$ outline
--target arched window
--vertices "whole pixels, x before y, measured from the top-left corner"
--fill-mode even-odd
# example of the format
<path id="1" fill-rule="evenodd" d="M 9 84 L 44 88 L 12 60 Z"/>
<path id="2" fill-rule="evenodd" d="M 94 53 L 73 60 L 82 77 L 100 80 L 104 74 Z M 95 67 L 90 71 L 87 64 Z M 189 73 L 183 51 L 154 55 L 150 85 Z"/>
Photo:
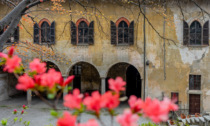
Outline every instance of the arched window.
<path id="1" fill-rule="evenodd" d="M 94 21 L 93 21 L 89 23 L 86 19 L 83 18 L 79 19 L 76 23 L 76 25 L 72 20 L 71 23 L 71 43 L 74 45 L 81 45 L 85 44 L 86 45 L 90 45 L 94 44 Z"/>
<path id="2" fill-rule="evenodd" d="M 49 26 L 48 22 L 44 21 L 41 25 L 41 43 L 49 43 L 50 41 L 50 24 Z"/>
<path id="3" fill-rule="evenodd" d="M 123 18 L 121 18 L 117 20 L 116 23 L 115 23 L 111 21 L 111 44 L 114 45 L 122 45 L 124 44 L 133 45 L 134 41 L 134 21 L 133 21 L 130 23 L 127 19 Z"/>
<path id="4" fill-rule="evenodd" d="M 201 33 L 202 29 L 201 25 L 198 21 L 194 21 L 190 26 L 190 45 L 201 45 Z"/>
<path id="5" fill-rule="evenodd" d="M 119 24 L 118 29 L 118 43 L 120 44 L 124 44 L 122 43 L 128 44 L 128 33 L 129 35 L 128 25 L 125 21 L 121 21 Z"/>
<path id="6" fill-rule="evenodd" d="M 34 26 L 34 43 L 37 44 L 55 44 L 55 22 L 54 20 L 51 24 L 50 21 L 44 18 L 45 19 L 43 19 L 38 23 L 40 24 L 35 23 Z"/>
<path id="7" fill-rule="evenodd" d="M 208 21 L 203 24 L 203 28 L 202 25 L 197 21 L 193 21 L 189 26 L 187 22 L 183 21 L 183 45 L 195 46 L 200 45 L 209 45 L 209 21 Z"/>
<path id="8" fill-rule="evenodd" d="M 81 21 L 78 26 L 78 43 L 88 43 L 88 26 L 86 22 L 82 21 Z"/>

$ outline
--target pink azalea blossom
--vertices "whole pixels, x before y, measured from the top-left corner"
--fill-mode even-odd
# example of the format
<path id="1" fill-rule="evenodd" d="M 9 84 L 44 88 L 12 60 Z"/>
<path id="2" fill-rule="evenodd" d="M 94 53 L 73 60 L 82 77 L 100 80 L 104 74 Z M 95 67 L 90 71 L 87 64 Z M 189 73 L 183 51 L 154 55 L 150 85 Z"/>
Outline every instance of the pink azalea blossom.
<path id="1" fill-rule="evenodd" d="M 144 102 L 139 98 L 138 100 L 136 96 L 132 95 L 132 97 L 131 95 L 128 102 L 131 109 L 134 113 L 138 112 L 142 109 Z"/>
<path id="2" fill-rule="evenodd" d="M 77 125 L 80 126 L 99 126 L 98 122 L 94 119 L 90 119 L 89 121 L 88 119 L 88 122 L 81 124 Z"/>
<path id="3" fill-rule="evenodd" d="M 8 55 L 0 52 L 0 57 L 2 58 L 6 58 L 7 60 L 8 56 Z"/>
<path id="4" fill-rule="evenodd" d="M 170 101 L 170 100 L 166 98 L 162 101 L 160 101 L 156 99 L 152 100 L 151 98 L 147 98 L 145 101 L 144 106 L 143 104 L 143 109 L 142 109 L 145 116 L 150 118 L 153 122 L 158 123 L 162 121 L 167 121 L 168 119 L 168 115 L 170 110 L 173 110 L 174 111 L 178 109 L 177 105 L 176 105 Z"/>
<path id="5" fill-rule="evenodd" d="M 18 80 L 18 84 L 16 85 L 16 89 L 21 90 L 27 91 L 26 90 L 34 88 L 35 84 L 34 80 L 26 74 L 24 74 L 24 75 L 19 77 Z"/>
<path id="6" fill-rule="evenodd" d="M 12 57 L 14 53 L 14 46 L 12 46 L 8 52 L 9 57 Z"/>
<path id="7" fill-rule="evenodd" d="M 116 108 L 119 104 L 120 103 L 119 100 L 119 94 L 111 94 L 113 93 L 109 91 L 107 92 L 104 94 L 103 93 L 101 100 L 102 98 L 102 106 L 109 109 L 110 110 Z"/>
<path id="8" fill-rule="evenodd" d="M 101 96 L 98 91 L 94 91 L 92 94 L 92 96 L 88 96 L 85 98 L 83 103 L 87 106 L 87 110 L 95 111 L 97 115 L 98 115 L 101 108 L 102 108 L 101 97 Z"/>
<path id="9" fill-rule="evenodd" d="M 68 113 L 70 112 L 65 111 L 63 117 L 58 119 L 57 122 L 57 126 L 76 126 L 76 116 L 74 116 L 70 114 Z"/>
<path id="10" fill-rule="evenodd" d="M 109 88 L 112 90 L 113 90 L 118 93 L 118 92 L 126 90 L 125 89 L 124 85 L 125 87 L 126 83 L 126 81 L 125 83 L 121 77 L 117 77 L 114 81 L 114 79 L 110 79 L 108 80 L 109 84 Z"/>
<path id="11" fill-rule="evenodd" d="M 13 73 L 16 68 L 20 67 L 21 59 L 22 58 L 20 58 L 16 55 L 10 58 L 7 58 L 6 61 L 5 66 L 3 70 L 6 71 L 10 72 L 8 73 Z"/>
<path id="12" fill-rule="evenodd" d="M 74 89 L 73 92 L 73 94 L 69 94 L 64 97 L 64 106 L 65 106 L 71 109 L 80 109 L 81 107 L 81 106 L 83 95 L 81 94 L 80 93 L 79 89 Z"/>
<path id="13" fill-rule="evenodd" d="M 46 63 L 41 63 L 39 59 L 38 60 L 37 58 L 33 60 L 29 65 L 29 66 L 31 70 L 31 71 L 35 71 L 40 74 L 45 72 L 46 70 Z"/>
<path id="14" fill-rule="evenodd" d="M 60 72 L 58 72 L 54 69 L 51 69 L 47 72 L 49 73 L 45 73 L 40 76 L 36 77 L 40 79 L 39 81 L 41 81 L 40 84 L 41 86 L 45 86 L 51 88 L 52 88 L 56 85 L 54 84 L 59 84 L 61 82 L 62 76 Z"/>
<path id="15" fill-rule="evenodd" d="M 66 87 L 65 86 L 72 82 L 75 76 L 73 75 L 71 76 L 69 76 L 63 83 L 63 77 L 62 79 L 60 83 L 59 82 L 60 86 Z"/>
<path id="16" fill-rule="evenodd" d="M 127 109 L 125 110 L 124 111 L 122 115 L 118 115 L 116 118 L 117 122 L 122 126 L 139 126 L 137 125 L 138 115 L 132 113 L 131 110 Z"/>

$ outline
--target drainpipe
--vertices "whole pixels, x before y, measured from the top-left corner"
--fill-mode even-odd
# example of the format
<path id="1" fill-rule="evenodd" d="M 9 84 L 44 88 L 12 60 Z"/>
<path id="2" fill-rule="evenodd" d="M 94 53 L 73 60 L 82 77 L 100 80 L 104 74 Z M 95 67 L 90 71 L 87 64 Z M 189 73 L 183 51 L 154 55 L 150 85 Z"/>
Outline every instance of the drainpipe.
<path id="1" fill-rule="evenodd" d="M 143 26 L 144 24 L 143 28 L 144 42 L 144 101 L 146 96 L 145 95 L 146 78 L 146 32 L 145 34 L 146 28 L 145 27 L 146 23 L 145 20 L 146 10 L 145 5 L 143 9 L 144 11 L 144 22 Z"/>

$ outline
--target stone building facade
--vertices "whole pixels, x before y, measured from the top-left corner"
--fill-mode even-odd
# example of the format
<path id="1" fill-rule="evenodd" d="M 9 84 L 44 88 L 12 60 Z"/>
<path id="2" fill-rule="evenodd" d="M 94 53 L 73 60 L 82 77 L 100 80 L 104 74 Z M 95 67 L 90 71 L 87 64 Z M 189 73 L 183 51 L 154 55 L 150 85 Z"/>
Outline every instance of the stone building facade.
<path id="1" fill-rule="evenodd" d="M 74 74 L 76 77 L 72 85 L 75 88 L 79 88 L 83 93 L 98 90 L 102 93 L 108 90 L 107 83 L 107 79 L 121 76 L 127 82 L 126 91 L 121 95 L 129 96 L 133 94 L 143 99 L 147 97 L 157 98 L 161 100 L 163 97 L 178 98 L 178 103 L 182 109 L 189 109 L 190 113 L 199 112 L 210 112 L 210 108 L 209 104 L 210 98 L 210 71 L 209 32 L 209 18 L 207 14 L 202 15 L 199 8 L 191 4 L 182 5 L 184 13 L 184 22 L 183 16 L 179 8 L 172 5 L 167 6 L 166 13 L 166 19 L 158 12 L 162 12 L 157 8 L 153 9 L 149 8 L 145 8 L 146 22 L 144 26 L 144 17 L 141 13 L 139 16 L 139 8 L 131 4 L 124 4 L 121 6 L 116 3 L 102 1 L 94 4 L 100 9 L 101 14 L 89 8 L 84 12 L 84 8 L 77 4 L 71 5 L 72 15 L 60 14 L 53 11 L 45 11 L 39 12 L 37 7 L 33 8 L 31 14 L 36 16 L 34 26 L 22 20 L 25 28 L 19 30 L 19 41 L 28 41 L 32 44 L 54 49 L 59 53 L 65 53 L 65 58 L 58 61 L 58 59 L 44 56 L 37 56 L 28 50 L 27 58 L 33 58 L 38 57 L 55 65 L 64 77 Z M 49 10 L 49 3 L 44 3 L 38 6 Z M 1 88 L 0 96 L 6 98 L 4 87 L 0 86 Z M 209 12 L 209 6 L 205 2 L 200 5 Z M 23 51 L 23 43 L 16 44 L 20 51 Z M 70 4 L 63 4 L 64 9 L 68 10 Z M 1 10 L 7 10 L 5 6 L 1 5 Z M 5 13 L 4 11 L 0 11 L 2 18 Z M 170 39 L 163 39 L 159 36 L 163 36 Z M 7 81 L 1 80 L 1 85 Z M 67 63 L 64 59 L 70 60 Z M 10 46 L 10 42 L 8 44 L 4 46 Z M 154 28 L 158 31 L 158 35 Z"/>

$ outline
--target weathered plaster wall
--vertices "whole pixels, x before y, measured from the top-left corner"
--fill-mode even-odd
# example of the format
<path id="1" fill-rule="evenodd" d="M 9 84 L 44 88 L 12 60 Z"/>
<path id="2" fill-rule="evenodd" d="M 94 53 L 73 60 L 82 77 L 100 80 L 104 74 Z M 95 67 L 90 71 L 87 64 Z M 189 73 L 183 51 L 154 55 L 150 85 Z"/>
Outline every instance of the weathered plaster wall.
<path id="1" fill-rule="evenodd" d="M 83 15 L 78 13 L 71 16 L 58 14 L 54 12 L 43 11 L 42 13 L 38 12 L 33 12 L 32 15 L 38 15 L 35 19 L 38 23 L 42 18 L 47 18 L 48 20 L 56 22 L 56 44 L 50 47 L 54 49 L 59 53 L 66 53 L 66 58 L 72 61 L 67 63 L 66 62 L 58 61 L 50 58 L 42 57 L 45 60 L 54 62 L 60 69 L 63 75 L 68 75 L 74 65 L 79 62 L 83 61 L 92 64 L 99 74 L 99 77 L 106 77 L 112 73 L 108 73 L 111 67 L 115 64 L 123 62 L 133 65 L 139 71 L 142 78 L 143 79 L 144 62 L 143 52 L 144 54 L 143 43 L 143 17 L 141 14 L 138 18 L 138 8 L 134 6 L 121 6 L 111 3 L 95 3 L 107 19 L 88 15 Z M 146 96 L 162 99 L 162 95 L 169 97 L 171 97 L 171 92 L 179 92 L 179 100 L 182 104 L 182 108 L 188 108 L 189 94 L 189 74 L 200 74 L 202 79 L 201 100 L 201 110 L 210 111 L 210 107 L 208 103 L 210 99 L 210 82 L 209 63 L 210 59 L 209 50 L 209 46 L 205 47 L 189 47 L 183 46 L 183 27 L 182 16 L 178 8 L 174 8 L 173 6 L 168 6 L 166 14 L 172 17 L 169 23 L 166 21 L 165 32 L 166 37 L 174 40 L 174 42 L 166 41 L 166 72 L 166 78 L 164 81 L 164 60 L 163 41 L 147 22 L 146 25 L 146 49 L 147 55 L 146 59 L 150 61 L 150 65 L 147 66 L 146 79 L 142 81 L 142 86 L 144 81 L 146 82 Z M 110 20 L 117 21 L 120 17 L 124 17 L 131 21 L 135 22 L 135 35 L 134 45 L 128 46 L 115 46 L 110 44 Z M 73 22 L 75 22 L 81 18 L 86 18 L 89 22 L 94 20 L 94 31 L 95 29 L 94 45 L 86 46 L 76 46 L 71 44 L 70 39 L 70 23 L 71 17 Z M 199 12 L 199 9 L 191 5 L 184 5 L 185 19 L 188 23 L 198 19 L 202 24 L 210 18 L 205 17 L 204 21 L 203 18 Z M 161 35 L 163 35 L 163 17 L 152 10 L 147 9 L 146 14 L 149 20 Z M 33 26 L 30 24 L 23 21 L 24 25 L 28 30 L 22 29 L 20 31 L 20 41 L 26 41 L 33 42 L 33 37 L 29 34 L 33 34 Z M 72 6 L 72 10 L 84 11 L 85 10 L 78 5 Z M 29 51 L 27 56 L 31 58 L 38 57 L 34 53 Z M 100 81 L 99 79 L 95 81 L 95 89 L 100 88 Z M 39 5 L 44 8 L 49 8 L 49 4 L 47 2 L 46 4 Z M 202 5 L 209 11 L 210 11 L 209 7 L 206 5 Z M 0 16 L 4 15 L 4 11 L 0 11 Z M 167 26 L 168 23 L 174 24 L 174 26 Z M 68 4 L 64 4 L 64 8 L 68 8 Z M 2 9 L 7 10 L 4 6 Z M 93 10 L 86 9 L 91 12 Z M 35 6 L 33 10 L 37 9 Z M 89 70 L 85 72 L 89 73 Z M 86 83 L 84 80 L 82 83 Z"/>

